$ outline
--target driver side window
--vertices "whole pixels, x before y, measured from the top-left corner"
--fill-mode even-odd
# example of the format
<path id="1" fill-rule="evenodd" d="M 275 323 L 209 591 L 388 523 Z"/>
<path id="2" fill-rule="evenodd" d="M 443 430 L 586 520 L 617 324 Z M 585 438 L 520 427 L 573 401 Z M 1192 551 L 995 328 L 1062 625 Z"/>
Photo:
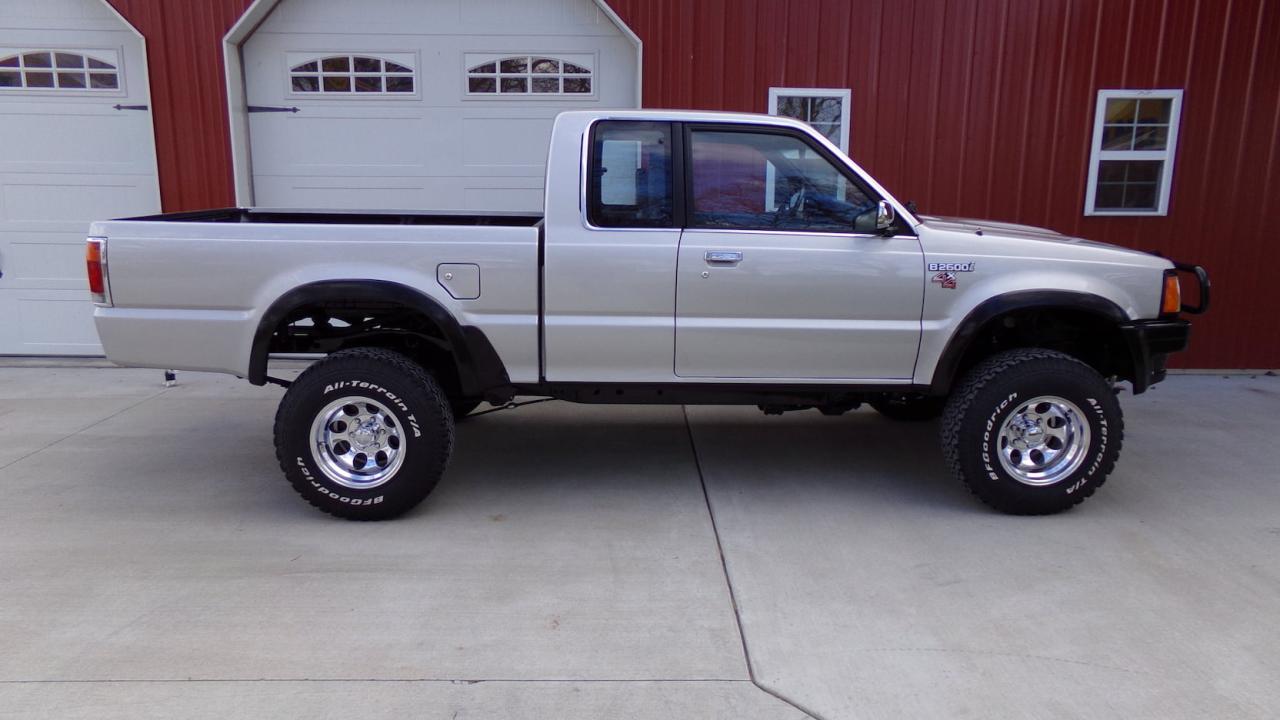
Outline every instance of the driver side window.
<path id="1" fill-rule="evenodd" d="M 830 232 L 852 232 L 855 218 L 860 214 L 875 210 L 876 204 L 865 192 L 801 138 L 789 134 L 694 129 L 691 134 L 692 215 L 689 226 L 698 228 Z"/>

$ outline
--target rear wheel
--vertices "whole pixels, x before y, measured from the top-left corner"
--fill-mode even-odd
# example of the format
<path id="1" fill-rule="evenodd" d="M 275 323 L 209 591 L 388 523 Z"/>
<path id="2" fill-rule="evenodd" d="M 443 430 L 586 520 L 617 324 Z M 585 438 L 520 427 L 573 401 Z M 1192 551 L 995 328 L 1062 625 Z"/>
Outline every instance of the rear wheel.
<path id="1" fill-rule="evenodd" d="M 1018 349 L 997 354 L 975 367 L 950 397 L 943 414 L 941 439 L 945 456 L 954 473 L 983 502 L 1006 513 L 1022 515 L 1052 514 L 1068 509 L 1091 495 L 1103 484 L 1118 459 L 1123 437 L 1123 417 L 1112 387 L 1094 369 L 1063 353 L 1038 349 Z"/>
<path id="2" fill-rule="evenodd" d="M 380 348 L 356 348 L 335 353 L 311 366 L 291 384 L 279 407 L 275 422 L 275 440 L 278 460 L 291 484 L 309 503 L 332 515 L 355 520 L 385 519 L 402 514 L 420 503 L 437 484 L 450 458 L 453 442 L 453 414 L 439 385 L 429 373 L 404 355 Z"/>

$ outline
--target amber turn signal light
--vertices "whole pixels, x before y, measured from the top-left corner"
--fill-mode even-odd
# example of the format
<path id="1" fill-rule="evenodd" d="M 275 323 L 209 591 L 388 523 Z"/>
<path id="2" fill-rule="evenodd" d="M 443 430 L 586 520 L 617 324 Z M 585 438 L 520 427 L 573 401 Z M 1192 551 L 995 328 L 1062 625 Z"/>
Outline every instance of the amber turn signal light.
<path id="1" fill-rule="evenodd" d="M 1180 283 L 1176 274 L 1170 272 L 1164 276 L 1164 281 L 1161 306 L 1161 313 L 1165 315 L 1175 315 L 1179 313 L 1181 309 L 1181 300 Z"/>
<path id="2" fill-rule="evenodd" d="M 103 241 L 99 239 L 88 239 L 86 247 L 86 261 L 89 289 L 94 303 L 107 304 L 103 255 Z"/>

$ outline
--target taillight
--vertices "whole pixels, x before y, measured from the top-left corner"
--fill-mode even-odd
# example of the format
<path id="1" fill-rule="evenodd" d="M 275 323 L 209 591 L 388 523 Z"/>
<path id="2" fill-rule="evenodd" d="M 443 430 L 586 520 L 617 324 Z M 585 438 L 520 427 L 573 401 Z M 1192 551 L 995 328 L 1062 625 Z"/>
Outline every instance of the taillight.
<path id="1" fill-rule="evenodd" d="M 87 240 L 86 251 L 86 263 L 89 288 L 93 302 L 104 305 L 109 304 L 106 275 L 106 256 L 105 239 L 99 238 L 91 238 Z"/>
<path id="2" fill-rule="evenodd" d="M 1161 315 L 1177 315 L 1181 310 L 1182 305 L 1181 301 L 1180 284 L 1177 274 L 1173 271 L 1168 271 L 1164 276 L 1164 280 L 1161 304 Z"/>

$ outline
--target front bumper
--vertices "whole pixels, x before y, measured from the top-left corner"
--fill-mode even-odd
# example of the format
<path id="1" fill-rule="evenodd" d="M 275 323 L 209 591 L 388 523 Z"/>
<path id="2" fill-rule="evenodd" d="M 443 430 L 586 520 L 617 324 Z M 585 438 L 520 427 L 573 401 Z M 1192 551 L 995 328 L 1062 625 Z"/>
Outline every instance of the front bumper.
<path id="1" fill-rule="evenodd" d="M 1190 334 L 1190 322 L 1178 319 L 1140 321 L 1122 324 L 1120 329 L 1130 352 L 1133 371 L 1132 383 L 1134 395 L 1140 394 L 1152 385 L 1165 379 L 1167 373 L 1165 365 L 1168 354 L 1185 350 L 1188 345 Z"/>

